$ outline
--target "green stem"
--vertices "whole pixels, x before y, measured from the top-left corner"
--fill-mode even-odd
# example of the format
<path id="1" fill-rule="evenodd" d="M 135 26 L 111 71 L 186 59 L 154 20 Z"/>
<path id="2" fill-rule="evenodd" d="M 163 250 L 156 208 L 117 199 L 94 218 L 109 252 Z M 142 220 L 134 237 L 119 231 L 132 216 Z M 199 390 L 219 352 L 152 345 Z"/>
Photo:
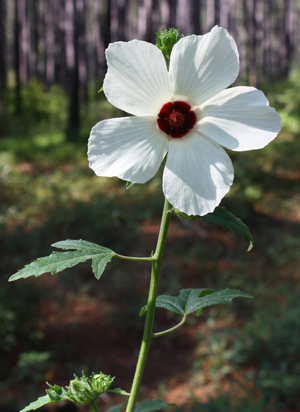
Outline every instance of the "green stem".
<path id="1" fill-rule="evenodd" d="M 99 410 L 96 405 L 94 400 L 90 401 L 89 403 L 93 411 L 94 412 L 99 412 Z"/>
<path id="2" fill-rule="evenodd" d="M 135 261 L 153 261 L 153 257 L 131 257 L 118 254 L 117 255 L 115 252 L 114 257 L 124 260 Z"/>
<path id="3" fill-rule="evenodd" d="M 155 338 L 158 337 L 163 336 L 174 331 L 178 329 L 186 322 L 187 317 L 188 316 L 184 315 L 181 321 L 176 325 L 164 331 L 158 332 L 153 334 L 154 339 Z"/>
<path id="4" fill-rule="evenodd" d="M 148 297 L 147 309 L 144 329 L 142 341 L 135 373 L 127 406 L 126 412 L 133 412 L 136 402 L 143 374 L 149 349 L 153 336 L 153 323 L 155 311 L 155 307 L 159 281 L 160 272 L 163 254 L 166 239 L 171 215 L 170 211 L 172 207 L 166 198 L 165 201 L 159 234 L 155 253 L 152 258 L 152 265 L 151 278 Z"/>

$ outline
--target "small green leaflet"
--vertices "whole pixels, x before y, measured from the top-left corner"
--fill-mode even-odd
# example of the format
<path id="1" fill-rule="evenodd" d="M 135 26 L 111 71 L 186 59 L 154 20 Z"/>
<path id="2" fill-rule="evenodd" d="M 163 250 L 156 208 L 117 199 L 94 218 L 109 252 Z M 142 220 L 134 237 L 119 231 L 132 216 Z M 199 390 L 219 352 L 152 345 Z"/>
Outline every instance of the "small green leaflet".
<path id="1" fill-rule="evenodd" d="M 225 229 L 229 229 L 243 237 L 244 241 L 249 242 L 248 252 L 252 249 L 253 245 L 253 239 L 249 229 L 242 221 L 231 213 L 227 211 L 224 207 L 219 207 L 218 205 L 212 213 L 208 213 L 207 215 L 203 216 L 186 215 L 185 213 L 181 212 L 177 209 L 172 210 L 179 218 L 187 220 L 191 220 L 200 219 L 206 222 L 212 222 L 221 225 Z"/>
<path id="2" fill-rule="evenodd" d="M 31 403 L 26 407 L 19 412 L 25 412 L 35 410 L 51 402 L 52 402 L 48 395 L 46 395 L 44 396 L 39 398 L 34 402 Z"/>
<path id="3" fill-rule="evenodd" d="M 135 184 L 129 181 L 127 181 L 126 184 L 126 189 L 132 188 L 131 187 Z"/>
<path id="4" fill-rule="evenodd" d="M 92 259 L 92 269 L 95 277 L 99 280 L 108 262 L 110 262 L 115 253 L 109 249 L 87 241 L 81 240 L 66 240 L 64 241 L 56 242 L 51 246 L 58 248 L 68 250 L 72 250 L 74 251 L 58 252 L 54 252 L 49 256 L 40 258 L 25 267 L 10 277 L 9 281 L 12 281 L 33 276 L 39 277 L 42 274 L 50 272 L 53 275 L 66 269 L 74 266 L 89 259 Z"/>
<path id="5" fill-rule="evenodd" d="M 39 408 L 49 403 L 65 400 L 70 400 L 65 389 L 57 385 L 51 386 L 53 385 L 48 384 L 48 385 L 50 389 L 46 389 L 47 395 L 40 397 L 35 401 L 31 403 L 26 407 L 19 412 L 25 412 L 38 409 Z"/>
<path id="6" fill-rule="evenodd" d="M 170 406 L 175 406 L 177 405 L 167 403 L 157 399 L 152 401 L 149 400 L 145 402 L 141 403 L 135 407 L 134 412 L 150 412 L 168 408 Z"/>
<path id="7" fill-rule="evenodd" d="M 156 307 L 160 307 L 180 315 L 185 316 L 197 311 L 199 316 L 206 307 L 218 304 L 231 304 L 233 299 L 239 297 L 252 298 L 252 296 L 238 290 L 234 290 L 227 288 L 216 293 L 210 289 L 185 289 L 181 290 L 179 295 L 176 297 L 165 295 L 158 296 L 156 302 Z M 146 312 L 147 308 L 145 305 L 140 312 L 140 316 Z"/>

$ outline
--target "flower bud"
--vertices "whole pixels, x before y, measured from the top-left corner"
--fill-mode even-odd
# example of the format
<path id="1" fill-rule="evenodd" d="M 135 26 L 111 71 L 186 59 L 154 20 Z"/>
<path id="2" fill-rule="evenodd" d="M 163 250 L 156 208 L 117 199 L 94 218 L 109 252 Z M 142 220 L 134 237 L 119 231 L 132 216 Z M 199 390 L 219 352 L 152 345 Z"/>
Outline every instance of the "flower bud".
<path id="1" fill-rule="evenodd" d="M 172 49 L 173 47 L 184 35 L 180 34 L 180 29 L 169 28 L 168 30 L 163 29 L 157 32 L 157 41 L 156 45 L 162 52 L 165 58 L 167 65 L 168 66 Z"/>
<path id="2" fill-rule="evenodd" d="M 95 400 L 100 395 L 108 390 L 114 379 L 109 376 L 104 374 L 101 371 L 98 375 L 93 373 L 91 377 L 92 378 L 91 382 L 82 372 L 82 377 L 80 378 L 74 374 L 75 379 L 71 380 L 70 384 L 67 388 L 68 390 L 67 394 L 68 398 L 78 404 L 88 403 Z"/>
<path id="3" fill-rule="evenodd" d="M 107 391 L 111 385 L 114 379 L 114 377 L 111 378 L 110 375 L 106 375 L 101 372 L 98 374 L 93 374 L 92 377 L 92 386 L 94 391 L 98 393 L 103 393 Z"/>
<path id="4" fill-rule="evenodd" d="M 84 403 L 88 403 L 91 399 L 95 398 L 95 394 L 93 390 L 92 386 L 87 377 L 83 374 L 82 378 L 78 378 L 75 374 L 75 379 L 71 381 L 70 380 L 70 384 L 68 388 L 68 395 L 70 399 L 79 404 Z"/>

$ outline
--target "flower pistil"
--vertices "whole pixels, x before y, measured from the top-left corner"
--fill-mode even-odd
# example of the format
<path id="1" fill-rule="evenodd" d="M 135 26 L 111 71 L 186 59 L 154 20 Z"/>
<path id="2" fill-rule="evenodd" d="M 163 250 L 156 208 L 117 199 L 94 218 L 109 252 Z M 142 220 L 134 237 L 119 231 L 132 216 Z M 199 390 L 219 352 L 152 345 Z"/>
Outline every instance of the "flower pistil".
<path id="1" fill-rule="evenodd" d="M 160 129 L 165 133 L 173 138 L 180 138 L 187 134 L 194 126 L 197 120 L 195 113 L 191 110 L 191 106 L 187 103 L 183 101 L 176 101 L 174 102 L 169 102 L 163 105 L 158 115 L 157 123 Z"/>

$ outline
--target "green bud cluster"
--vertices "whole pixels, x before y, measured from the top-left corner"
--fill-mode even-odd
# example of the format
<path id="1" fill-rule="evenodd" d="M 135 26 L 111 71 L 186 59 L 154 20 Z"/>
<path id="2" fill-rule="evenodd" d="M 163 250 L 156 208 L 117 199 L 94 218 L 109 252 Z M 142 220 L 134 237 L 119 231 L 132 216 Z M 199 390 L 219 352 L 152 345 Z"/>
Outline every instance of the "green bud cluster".
<path id="1" fill-rule="evenodd" d="M 111 385 L 114 379 L 109 376 L 104 374 L 102 372 L 98 374 L 92 374 L 91 381 L 86 377 L 83 372 L 81 379 L 74 374 L 75 379 L 72 380 L 67 388 L 68 390 L 67 394 L 68 398 L 78 404 L 88 403 L 98 398 L 98 396 L 107 391 Z"/>
<path id="2" fill-rule="evenodd" d="M 162 52 L 165 58 L 167 65 L 169 64 L 170 57 L 173 46 L 185 35 L 181 34 L 180 33 L 180 29 L 168 28 L 170 29 L 164 30 L 166 29 L 162 29 L 156 33 L 157 37 L 157 41 L 156 45 Z"/>

